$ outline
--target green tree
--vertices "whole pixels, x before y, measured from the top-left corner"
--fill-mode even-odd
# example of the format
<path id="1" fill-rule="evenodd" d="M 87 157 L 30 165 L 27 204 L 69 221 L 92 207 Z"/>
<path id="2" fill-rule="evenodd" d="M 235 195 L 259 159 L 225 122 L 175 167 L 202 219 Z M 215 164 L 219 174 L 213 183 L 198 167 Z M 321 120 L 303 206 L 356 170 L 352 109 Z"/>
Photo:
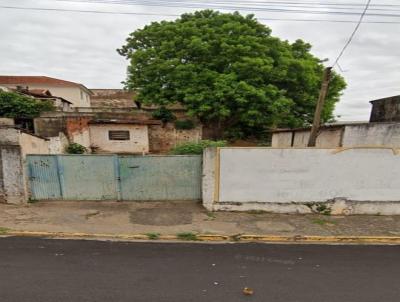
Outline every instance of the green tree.
<path id="1" fill-rule="evenodd" d="M 54 110 L 53 102 L 45 100 L 47 101 L 38 100 L 22 95 L 18 93 L 10 92 L 5 92 L 0 90 L 0 117 L 4 117 L 15 118 L 19 117 L 22 118 L 33 118 L 39 116 L 41 112 Z"/>
<path id="2" fill-rule="evenodd" d="M 311 122 L 320 87 L 324 66 L 321 60 L 310 53 L 311 45 L 300 40 L 293 43 L 271 36 L 271 30 L 259 22 L 251 15 L 243 16 L 238 13 L 228 14 L 207 10 L 183 15 L 175 21 L 154 22 L 130 34 L 125 45 L 117 51 L 129 60 L 126 87 L 138 93 L 138 100 L 145 103 L 166 106 L 179 102 L 187 109 L 189 114 L 215 130 L 215 137 L 247 137 L 261 132 L 267 127 L 294 127 L 307 125 Z M 322 117 L 324 121 L 332 120 L 334 107 L 346 85 L 343 78 L 333 72 L 332 80 Z"/>

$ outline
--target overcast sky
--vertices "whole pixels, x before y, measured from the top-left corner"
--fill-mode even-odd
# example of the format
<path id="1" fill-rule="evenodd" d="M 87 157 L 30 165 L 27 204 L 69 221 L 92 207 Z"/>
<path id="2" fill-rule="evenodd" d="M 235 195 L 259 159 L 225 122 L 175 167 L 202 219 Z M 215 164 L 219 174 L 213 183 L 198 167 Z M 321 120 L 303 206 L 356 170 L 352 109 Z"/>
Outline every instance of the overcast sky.
<path id="1" fill-rule="evenodd" d="M 45 75 L 82 83 L 90 88 L 122 88 L 121 82 L 125 79 L 127 61 L 114 51 L 121 46 L 129 33 L 151 22 L 165 19 L 172 20 L 176 18 L 171 16 L 160 16 L 156 14 L 177 14 L 196 10 L 192 8 L 177 8 L 154 6 L 87 3 L 80 3 L 52 0 L 0 0 L 0 6 L 15 6 L 27 8 L 59 8 L 63 9 L 145 13 L 150 13 L 156 15 L 126 15 L 24 10 L 0 8 L 0 75 Z M 362 24 L 356 36 L 340 61 L 343 75 L 348 83 L 348 87 L 336 109 L 336 114 L 340 116 L 339 120 L 368 120 L 370 109 L 369 100 L 400 94 L 400 24 L 369 24 Z M 321 58 L 328 58 L 332 64 L 356 25 L 352 23 L 303 22 L 288 21 L 260 20 L 272 29 L 273 35 L 293 41 L 299 37 L 313 45 L 312 53 Z M 255 11 L 256 18 L 265 18 L 358 20 L 359 16 L 325 15 L 307 13 L 299 14 Z M 367 16 L 364 21 L 400 21 L 400 0 L 373 0 L 371 4 L 395 4 L 399 7 L 387 7 L 391 9 L 382 13 L 396 15 L 391 17 Z M 353 3 L 366 4 L 364 0 L 327 0 L 323 1 L 303 0 L 301 2 L 340 3 Z M 348 12 L 359 12 L 363 8 L 358 6 L 358 10 L 348 10 Z M 243 10 L 244 15 L 251 12 Z M 246 1 L 237 1 L 237 3 L 246 3 Z M 317 7 L 312 10 L 322 10 Z"/>

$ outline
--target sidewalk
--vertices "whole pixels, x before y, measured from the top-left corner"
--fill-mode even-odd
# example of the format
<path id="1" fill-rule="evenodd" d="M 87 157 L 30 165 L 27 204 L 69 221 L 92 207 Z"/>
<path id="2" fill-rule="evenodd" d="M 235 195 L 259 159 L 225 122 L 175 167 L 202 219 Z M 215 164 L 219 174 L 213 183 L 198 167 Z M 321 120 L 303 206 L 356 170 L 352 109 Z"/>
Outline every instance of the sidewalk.
<path id="1" fill-rule="evenodd" d="M 0 230 L 25 231 L 75 233 L 85 233 L 89 235 L 103 234 L 110 235 L 145 235 L 150 233 L 175 236 L 180 233 L 189 233 L 207 235 L 218 235 L 235 236 L 239 234 L 248 235 L 296 237 L 309 236 L 338 236 L 399 237 L 400 243 L 400 216 L 335 216 L 311 215 L 292 215 L 261 213 L 208 212 L 198 203 L 186 202 L 78 202 L 39 202 L 20 206 L 0 204 Z"/>

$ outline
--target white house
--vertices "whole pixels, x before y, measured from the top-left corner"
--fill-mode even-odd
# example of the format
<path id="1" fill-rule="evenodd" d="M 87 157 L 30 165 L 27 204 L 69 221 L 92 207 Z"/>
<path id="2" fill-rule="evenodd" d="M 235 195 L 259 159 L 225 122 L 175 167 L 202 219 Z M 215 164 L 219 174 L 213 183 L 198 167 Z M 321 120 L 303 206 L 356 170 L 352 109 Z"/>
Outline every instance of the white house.
<path id="1" fill-rule="evenodd" d="M 0 86 L 16 89 L 18 86 L 24 89 L 35 90 L 42 89 L 50 91 L 51 95 L 61 97 L 71 102 L 73 107 L 90 107 L 90 98 L 93 93 L 87 88 L 83 85 L 78 83 L 72 82 L 54 78 L 43 76 L 0 76 Z"/>

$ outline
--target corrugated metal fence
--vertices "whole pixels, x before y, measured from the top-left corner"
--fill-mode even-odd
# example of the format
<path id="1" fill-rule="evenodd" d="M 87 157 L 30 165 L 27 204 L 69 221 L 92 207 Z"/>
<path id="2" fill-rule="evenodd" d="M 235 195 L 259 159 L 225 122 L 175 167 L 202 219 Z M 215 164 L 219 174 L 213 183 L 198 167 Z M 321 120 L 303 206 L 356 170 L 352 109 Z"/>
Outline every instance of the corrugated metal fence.
<path id="1" fill-rule="evenodd" d="M 194 155 L 172 156 L 131 156 L 109 155 L 28 155 L 27 160 L 31 194 L 32 198 L 39 200 L 131 200 L 135 201 L 156 200 L 201 200 L 202 157 Z"/>

